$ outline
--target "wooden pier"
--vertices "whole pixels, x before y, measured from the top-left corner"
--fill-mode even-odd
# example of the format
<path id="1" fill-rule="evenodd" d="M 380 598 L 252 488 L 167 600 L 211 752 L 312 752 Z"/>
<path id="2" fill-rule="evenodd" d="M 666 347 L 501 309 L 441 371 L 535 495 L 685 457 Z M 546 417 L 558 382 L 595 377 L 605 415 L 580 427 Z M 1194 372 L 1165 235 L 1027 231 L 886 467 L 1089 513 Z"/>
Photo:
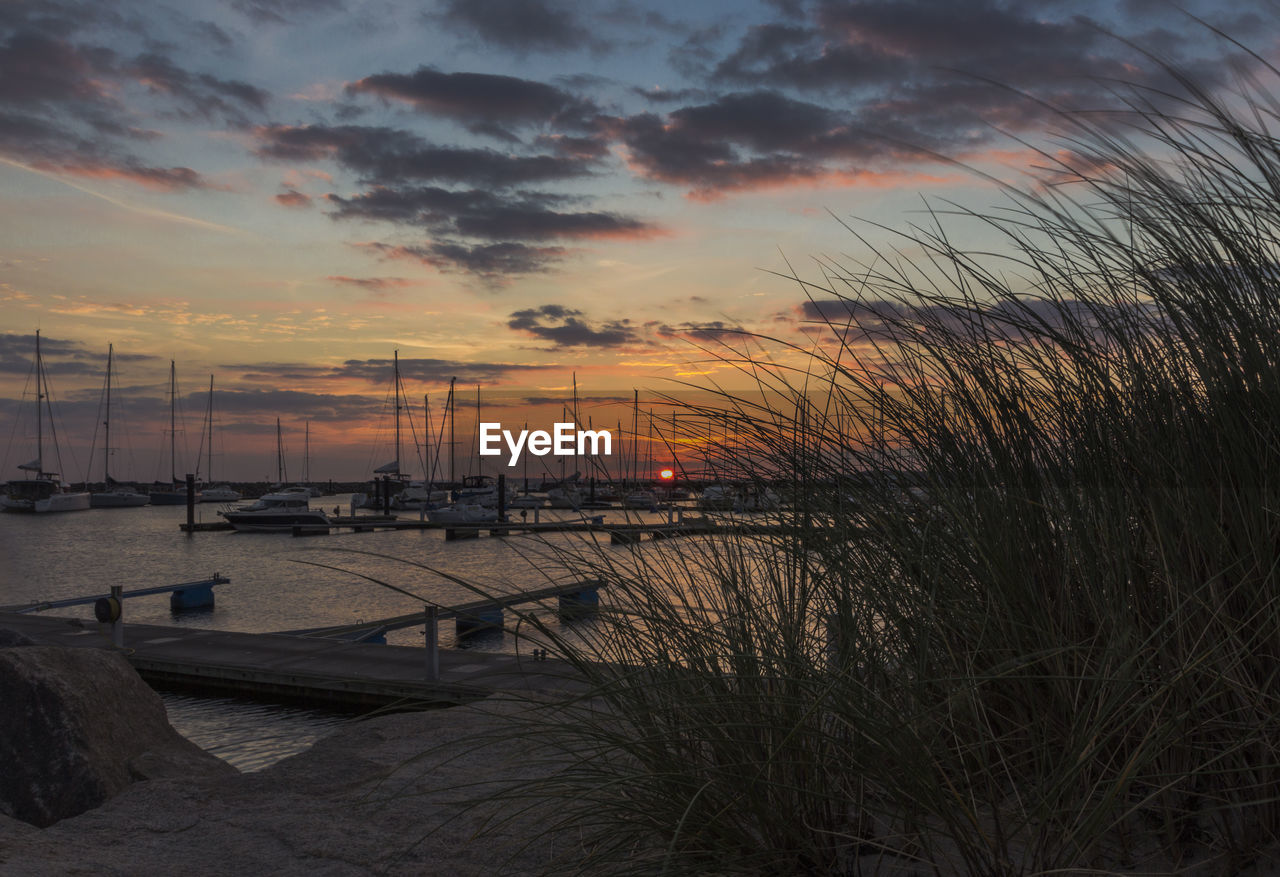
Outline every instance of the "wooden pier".
<path id="1" fill-rule="evenodd" d="M 427 648 L 369 643 L 367 634 L 427 623 L 425 618 L 450 618 L 473 629 L 501 624 L 501 610 L 523 603 L 559 598 L 561 611 L 587 608 L 596 598 L 593 583 L 579 583 L 517 594 L 501 595 L 453 607 L 429 606 L 426 611 L 360 624 L 284 633 L 247 633 L 120 622 L 120 626 L 91 620 L 0 611 L 0 626 L 24 634 L 39 644 L 120 650 L 144 679 L 156 686 L 351 708 L 391 707 L 400 708 L 457 704 L 481 698 L 495 691 L 561 689 L 574 684 L 570 666 L 561 661 L 436 647 L 436 624 L 425 627 Z"/>

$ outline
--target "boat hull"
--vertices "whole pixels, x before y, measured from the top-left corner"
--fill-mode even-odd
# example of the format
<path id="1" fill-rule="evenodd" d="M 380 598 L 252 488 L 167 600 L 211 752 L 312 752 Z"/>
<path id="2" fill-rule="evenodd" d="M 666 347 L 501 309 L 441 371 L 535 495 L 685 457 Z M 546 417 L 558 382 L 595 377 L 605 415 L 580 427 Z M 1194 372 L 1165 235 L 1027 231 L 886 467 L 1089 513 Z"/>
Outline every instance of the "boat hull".
<path id="1" fill-rule="evenodd" d="M 327 526 L 331 523 L 326 515 L 318 511 L 306 513 L 290 512 L 270 513 L 225 511 L 222 515 L 237 531 L 248 532 L 286 532 L 297 526 Z"/>
<path id="2" fill-rule="evenodd" d="M 98 508 L 140 507 L 148 504 L 150 498 L 145 494 L 127 491 L 107 491 L 109 492 L 94 493 L 90 494 L 90 507 Z"/>

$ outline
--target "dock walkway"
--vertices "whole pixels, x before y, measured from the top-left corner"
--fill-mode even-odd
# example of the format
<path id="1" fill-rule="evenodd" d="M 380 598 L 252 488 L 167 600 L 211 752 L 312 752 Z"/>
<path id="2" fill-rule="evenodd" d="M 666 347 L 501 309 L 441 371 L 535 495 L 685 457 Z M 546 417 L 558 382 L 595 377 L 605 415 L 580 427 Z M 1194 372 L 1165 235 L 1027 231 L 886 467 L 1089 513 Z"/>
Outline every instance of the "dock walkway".
<path id="1" fill-rule="evenodd" d="M 477 699 L 496 691 L 563 689 L 574 685 L 571 667 L 563 661 L 464 650 L 438 649 L 439 681 L 427 681 L 425 648 L 367 644 L 332 638 L 226 631 L 127 623 L 123 653 L 143 678 L 158 687 L 183 687 L 224 694 L 292 700 L 335 707 L 364 707 L 455 704 Z M 81 619 L 0 612 L 0 627 L 20 632 L 40 644 L 111 649 L 111 626 Z"/>

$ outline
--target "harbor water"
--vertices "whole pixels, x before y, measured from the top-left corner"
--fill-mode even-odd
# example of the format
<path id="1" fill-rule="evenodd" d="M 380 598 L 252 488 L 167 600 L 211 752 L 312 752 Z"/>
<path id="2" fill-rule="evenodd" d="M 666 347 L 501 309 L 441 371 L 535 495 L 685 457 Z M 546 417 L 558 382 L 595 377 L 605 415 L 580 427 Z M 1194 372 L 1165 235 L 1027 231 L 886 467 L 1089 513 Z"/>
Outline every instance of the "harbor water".
<path id="1" fill-rule="evenodd" d="M 125 600 L 125 621 L 251 632 L 270 632 L 350 623 L 418 611 L 426 600 L 445 606 L 468 602 L 477 596 L 467 585 L 502 593 L 543 587 L 567 576 L 546 547 L 585 538 L 572 533 L 445 541 L 442 530 L 381 531 L 300 538 L 278 533 L 180 532 L 187 510 L 182 506 L 146 506 L 45 515 L 0 514 L 0 606 L 104 594 L 116 583 L 127 590 L 201 580 L 218 574 L 231 580 L 216 587 L 214 608 L 173 612 L 166 593 Z M 303 748 L 351 716 L 216 698 L 164 694 L 174 727 L 202 746 L 243 769 L 257 769 Z M 440 645 L 513 653 L 521 646 L 512 634 L 494 633 L 458 640 L 448 622 L 440 627 Z M 422 628 L 418 626 L 390 633 L 387 641 L 402 645 L 422 644 Z M 312 506 L 346 511 L 349 495 L 313 499 Z M 91 605 L 55 610 L 56 615 L 92 619 Z M 197 505 L 197 521 L 218 521 L 216 505 Z M 581 514 L 541 510 L 542 519 L 581 519 Z"/>

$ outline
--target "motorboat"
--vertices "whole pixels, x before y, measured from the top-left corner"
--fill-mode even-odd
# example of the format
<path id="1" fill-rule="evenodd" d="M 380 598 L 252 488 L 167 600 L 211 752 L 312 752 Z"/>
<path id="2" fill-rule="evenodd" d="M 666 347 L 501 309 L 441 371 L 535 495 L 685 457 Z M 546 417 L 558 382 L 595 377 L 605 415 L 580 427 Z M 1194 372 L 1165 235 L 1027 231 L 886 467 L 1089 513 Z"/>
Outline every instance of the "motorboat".
<path id="1" fill-rule="evenodd" d="M 305 493 L 292 491 L 266 494 L 250 505 L 218 512 L 238 531 L 285 531 L 297 526 L 319 525 L 326 526 L 331 522 L 322 510 L 309 508 L 309 498 Z"/>

